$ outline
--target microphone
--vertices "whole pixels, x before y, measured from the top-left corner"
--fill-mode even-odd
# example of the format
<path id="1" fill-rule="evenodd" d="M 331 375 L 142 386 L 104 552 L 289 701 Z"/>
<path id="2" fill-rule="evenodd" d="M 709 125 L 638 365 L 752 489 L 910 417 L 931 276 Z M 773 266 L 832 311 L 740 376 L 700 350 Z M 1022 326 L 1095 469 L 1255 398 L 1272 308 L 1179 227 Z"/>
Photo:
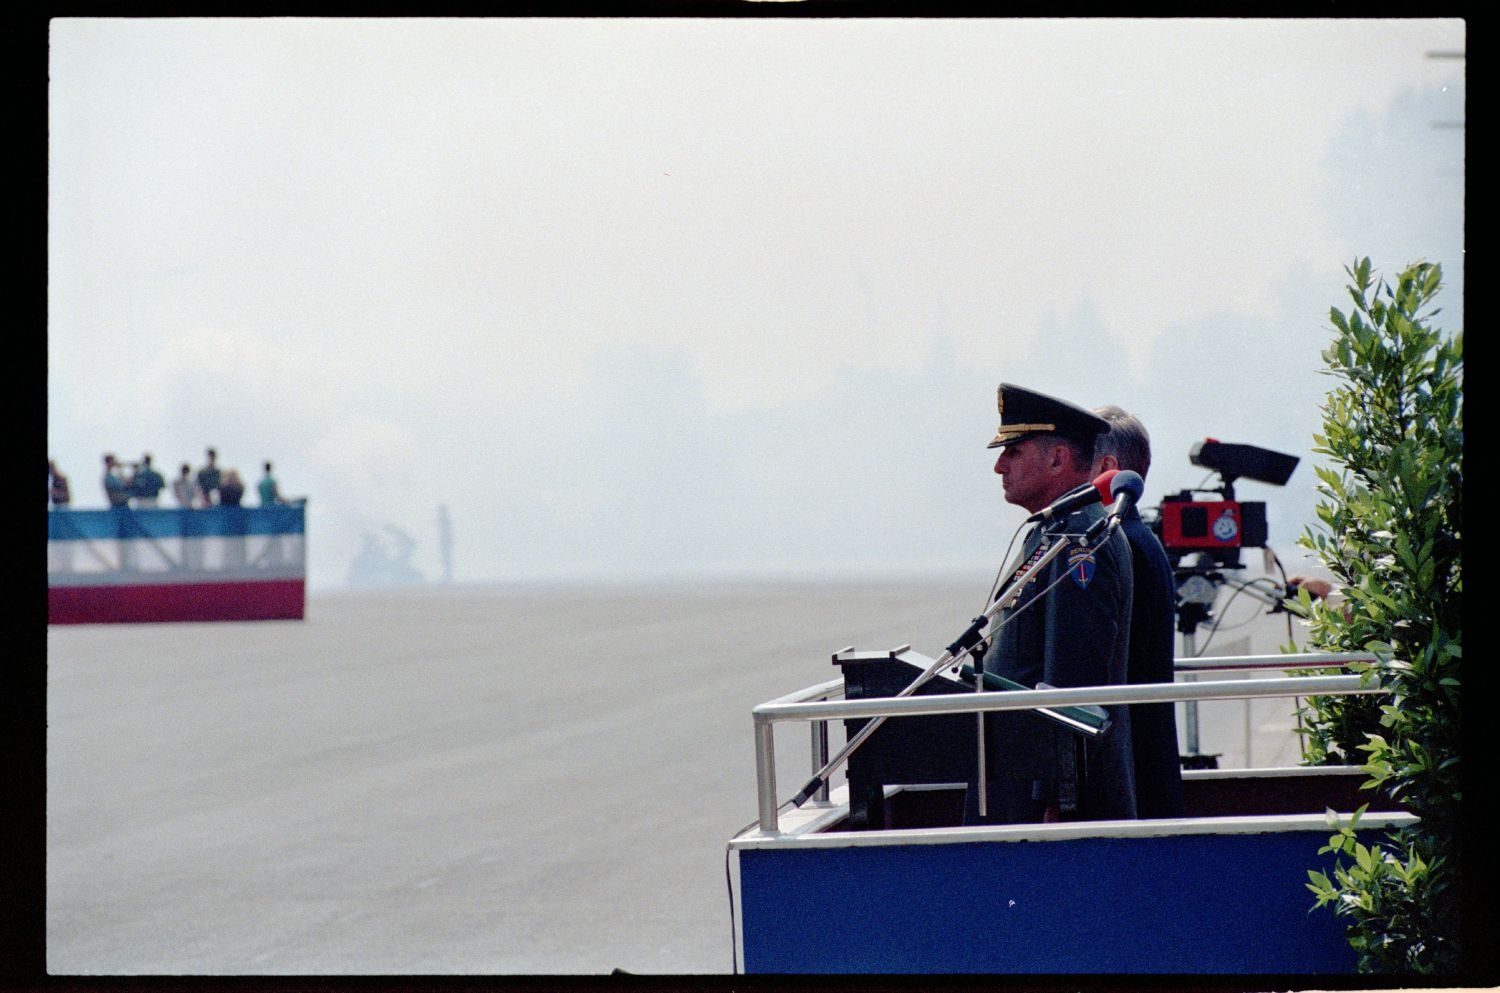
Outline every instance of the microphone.
<path id="1" fill-rule="evenodd" d="M 1121 474 L 1121 470 L 1113 469 L 1102 473 L 1092 481 L 1078 486 L 1059 497 L 1052 504 L 1027 518 L 1024 523 L 1047 522 L 1059 517 L 1064 517 L 1077 510 L 1097 502 L 1102 503 L 1107 502 L 1112 492 L 1112 482 Z"/>
<path id="2" fill-rule="evenodd" d="M 1138 473 L 1130 470 L 1118 471 L 1110 485 L 1111 494 L 1115 496 L 1115 500 L 1106 517 L 1094 523 L 1085 534 L 1085 541 L 1092 542 L 1108 527 L 1119 522 L 1122 518 L 1139 500 L 1144 492 L 1144 481 Z"/>

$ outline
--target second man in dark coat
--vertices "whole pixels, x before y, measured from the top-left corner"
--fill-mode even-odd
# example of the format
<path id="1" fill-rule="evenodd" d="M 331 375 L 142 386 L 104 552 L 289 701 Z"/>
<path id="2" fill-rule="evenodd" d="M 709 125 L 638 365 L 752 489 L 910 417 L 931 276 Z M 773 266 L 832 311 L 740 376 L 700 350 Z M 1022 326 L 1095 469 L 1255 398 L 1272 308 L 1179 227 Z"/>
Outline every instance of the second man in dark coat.
<path id="1" fill-rule="evenodd" d="M 1134 507 L 1124 517 L 1121 528 L 1131 547 L 1134 582 L 1128 673 L 1130 684 L 1174 683 L 1174 650 L 1176 586 L 1174 572 L 1161 543 Z M 1184 817 L 1184 808 L 1175 703 L 1155 703 L 1130 706 L 1137 812 L 1140 818 Z M 1150 466 L 1150 438 L 1142 422 L 1117 406 L 1098 407 L 1094 411 L 1110 423 L 1110 430 L 1097 438 L 1093 474 L 1115 469 L 1130 470 L 1145 478 Z"/>

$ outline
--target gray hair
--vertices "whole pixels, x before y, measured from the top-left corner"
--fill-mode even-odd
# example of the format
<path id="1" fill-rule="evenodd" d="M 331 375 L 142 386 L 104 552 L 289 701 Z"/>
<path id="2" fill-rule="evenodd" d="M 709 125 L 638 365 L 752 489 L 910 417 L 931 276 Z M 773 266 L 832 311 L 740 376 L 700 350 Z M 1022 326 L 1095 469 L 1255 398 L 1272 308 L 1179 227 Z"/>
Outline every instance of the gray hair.
<path id="1" fill-rule="evenodd" d="M 1114 404 L 1094 408 L 1094 413 L 1106 420 L 1110 425 L 1110 430 L 1097 436 L 1093 456 L 1095 462 L 1106 456 L 1115 456 L 1121 469 L 1135 471 L 1144 479 L 1148 474 L 1151 458 L 1149 434 L 1138 418 Z"/>

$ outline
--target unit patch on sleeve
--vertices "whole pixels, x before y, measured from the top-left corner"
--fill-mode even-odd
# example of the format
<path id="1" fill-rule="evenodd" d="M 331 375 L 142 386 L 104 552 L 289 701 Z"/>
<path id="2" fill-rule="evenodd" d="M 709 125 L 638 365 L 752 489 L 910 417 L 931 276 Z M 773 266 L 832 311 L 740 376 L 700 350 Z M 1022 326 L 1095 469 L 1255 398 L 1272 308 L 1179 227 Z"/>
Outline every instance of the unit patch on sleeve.
<path id="1" fill-rule="evenodd" d="M 1069 573 L 1080 588 L 1086 588 L 1094 577 L 1096 566 L 1095 560 L 1091 549 L 1080 547 L 1073 547 L 1068 550 Z"/>

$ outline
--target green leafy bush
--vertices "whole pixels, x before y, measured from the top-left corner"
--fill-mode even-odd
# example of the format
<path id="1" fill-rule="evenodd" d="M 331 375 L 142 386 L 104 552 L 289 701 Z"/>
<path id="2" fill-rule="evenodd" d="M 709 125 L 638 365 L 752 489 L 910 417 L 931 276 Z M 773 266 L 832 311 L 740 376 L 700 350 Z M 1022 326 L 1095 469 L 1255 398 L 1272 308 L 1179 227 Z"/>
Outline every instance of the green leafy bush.
<path id="1" fill-rule="evenodd" d="M 1403 271 L 1393 285 L 1373 275 L 1367 257 L 1348 269 L 1352 311 L 1331 310 L 1335 339 L 1322 355 L 1337 383 L 1323 404 L 1323 433 L 1315 436 L 1315 451 L 1328 457 L 1332 468 L 1318 467 L 1319 519 L 1301 538 L 1343 587 L 1341 599 L 1313 601 L 1304 589 L 1292 607 L 1309 621 L 1309 645 L 1317 650 L 1373 652 L 1378 661 L 1354 669 L 1391 690 L 1388 696 L 1310 698 L 1300 716 L 1309 762 L 1360 764 L 1370 777 L 1363 786 L 1384 791 L 1422 819 L 1370 849 L 1354 841 L 1352 824 L 1338 828 L 1327 849 L 1355 860 L 1337 865 L 1333 881 L 1316 871 L 1309 886 L 1322 906 L 1351 919 L 1350 937 L 1363 971 L 1454 972 L 1459 966 L 1458 896 L 1461 714 L 1460 701 L 1463 393 L 1462 331 L 1450 335 L 1432 326 L 1431 303 L 1443 284 L 1440 266 L 1420 262 Z"/>

